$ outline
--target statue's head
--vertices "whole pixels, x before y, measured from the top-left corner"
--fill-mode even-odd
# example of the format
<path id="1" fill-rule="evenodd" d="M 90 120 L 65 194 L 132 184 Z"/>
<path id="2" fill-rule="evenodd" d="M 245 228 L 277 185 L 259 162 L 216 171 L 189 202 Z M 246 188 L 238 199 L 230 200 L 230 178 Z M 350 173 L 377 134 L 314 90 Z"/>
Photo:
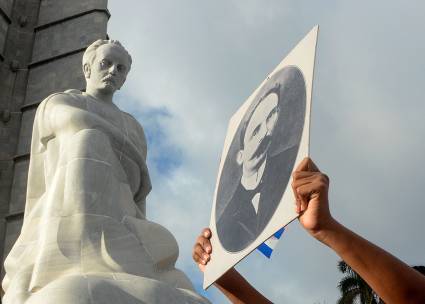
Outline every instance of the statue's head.
<path id="1" fill-rule="evenodd" d="M 91 44 L 84 53 L 82 62 L 84 75 L 86 80 L 86 91 L 98 91 L 104 94 L 112 94 L 121 88 L 131 67 L 132 60 L 129 54 L 119 41 L 115 40 L 105 40 L 99 39 Z"/>

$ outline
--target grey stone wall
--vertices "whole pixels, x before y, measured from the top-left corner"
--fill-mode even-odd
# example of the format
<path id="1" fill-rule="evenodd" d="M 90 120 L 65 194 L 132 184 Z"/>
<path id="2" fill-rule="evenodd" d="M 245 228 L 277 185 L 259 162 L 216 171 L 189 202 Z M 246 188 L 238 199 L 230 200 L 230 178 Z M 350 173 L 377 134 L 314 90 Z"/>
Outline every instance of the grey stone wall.
<path id="1" fill-rule="evenodd" d="M 11 15 L 13 3 L 13 0 L 0 0 L 0 9 L 4 11 L 4 13 L 10 17 Z"/>
<path id="2" fill-rule="evenodd" d="M 48 62 L 42 65 L 36 66 L 30 69 L 28 81 L 27 94 L 25 101 L 25 105 L 37 104 L 49 95 L 53 93 L 63 91 L 67 89 L 83 89 L 85 86 L 85 82 L 81 66 L 83 52 L 78 52 L 80 53 L 70 55 L 66 57 L 58 59 L 54 61 Z"/>
<path id="3" fill-rule="evenodd" d="M 15 163 L 13 180 L 11 196 L 9 207 L 9 214 L 15 215 L 24 212 L 26 194 L 27 176 L 28 169 L 29 165 L 29 159 L 25 159 Z"/>
<path id="4" fill-rule="evenodd" d="M 4 57 L 4 53 L 3 55 L 8 28 L 11 21 L 10 19 L 13 2 L 13 0 L 0 0 L 0 58 L 3 59 Z"/>
<path id="5" fill-rule="evenodd" d="M 5 231 L 5 222 L 4 215 L 8 214 L 9 208 L 9 193 L 11 188 L 13 177 L 13 161 L 0 161 L 0 170 L 1 174 L 0 179 L 0 213 L 4 216 L 0 219 L 3 221 L 1 228 L 2 238 Z"/>
<path id="6" fill-rule="evenodd" d="M 22 117 L 22 121 L 21 121 L 19 137 L 16 153 L 17 156 L 21 156 L 26 155 L 30 153 L 30 150 L 32 134 L 33 123 L 36 110 L 36 106 L 23 112 Z"/>
<path id="7" fill-rule="evenodd" d="M 86 47 L 94 40 L 107 37 L 106 31 L 109 14 L 107 10 L 107 0 L 0 0 L 0 163 L 0 259 L 4 260 L 14 243 L 20 232 L 25 204 L 26 189 L 29 161 L 29 157 L 33 121 L 37 105 L 50 94 L 72 88 L 82 90 L 85 86 L 81 65 L 82 56 Z M 5 273 L 2 268 L 1 279 Z"/>
<path id="8" fill-rule="evenodd" d="M 42 0 L 41 2 L 39 18 L 38 24 L 39 26 L 50 23 L 83 13 L 94 10 L 101 10 L 107 8 L 107 0 L 73 0 L 72 3 L 68 0 Z"/>
<path id="9" fill-rule="evenodd" d="M 0 159 L 5 160 L 14 156 L 15 151 L 18 140 L 19 131 L 21 118 L 21 114 L 17 112 L 12 112 L 8 114 L 3 111 L 2 116 L 3 116 L 0 123 L 0 141 L 1 145 L 0 154 Z M 8 121 L 6 116 L 6 115 L 9 115 Z M 6 123 L 3 121 L 7 120 Z"/>
<path id="10" fill-rule="evenodd" d="M 3 51 L 7 32 L 9 24 L 8 20 L 3 16 L 5 15 L 0 15 L 0 52 L 2 55 Z"/>
<path id="11" fill-rule="evenodd" d="M 93 13 L 81 16 L 81 17 L 73 19 L 45 28 L 41 29 L 36 32 L 34 48 L 33 50 L 32 63 L 37 62 L 69 52 L 79 50 L 85 47 L 99 37 L 99 33 L 103 33 L 106 34 L 106 27 L 108 19 L 108 16 L 101 12 L 95 11 Z"/>

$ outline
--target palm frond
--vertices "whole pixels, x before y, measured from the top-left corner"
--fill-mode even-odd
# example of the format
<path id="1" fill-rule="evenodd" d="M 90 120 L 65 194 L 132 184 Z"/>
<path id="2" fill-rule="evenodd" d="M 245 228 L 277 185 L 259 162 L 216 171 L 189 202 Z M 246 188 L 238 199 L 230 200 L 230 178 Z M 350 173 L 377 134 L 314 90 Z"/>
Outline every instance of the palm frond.
<path id="1" fill-rule="evenodd" d="M 341 293 L 341 297 L 338 301 L 338 304 L 353 304 L 358 303 L 358 301 L 362 304 L 376 304 L 378 303 L 376 295 L 367 283 L 347 264 L 343 261 L 338 261 L 338 267 L 339 271 L 346 275 L 342 279 L 337 286 Z"/>
<path id="2" fill-rule="evenodd" d="M 356 278 L 352 276 L 345 276 L 347 277 L 343 277 L 337 286 L 341 293 L 349 292 L 350 291 L 355 289 L 360 290 L 362 289 L 358 282 L 357 278 Z"/>
<path id="3" fill-rule="evenodd" d="M 345 263 L 346 262 L 342 260 L 338 262 L 338 268 L 340 272 L 345 273 L 346 273 L 348 267 L 350 267 Z"/>
<path id="4" fill-rule="evenodd" d="M 356 299 L 359 295 L 357 292 L 358 291 L 352 290 L 354 291 L 349 291 L 345 293 L 338 299 L 337 304 L 354 304 Z"/>

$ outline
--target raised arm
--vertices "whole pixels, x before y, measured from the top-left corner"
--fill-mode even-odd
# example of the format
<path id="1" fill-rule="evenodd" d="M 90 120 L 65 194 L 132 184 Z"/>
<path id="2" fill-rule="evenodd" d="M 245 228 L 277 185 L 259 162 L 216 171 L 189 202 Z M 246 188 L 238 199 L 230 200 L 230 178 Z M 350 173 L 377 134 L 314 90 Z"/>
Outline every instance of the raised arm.
<path id="1" fill-rule="evenodd" d="M 233 303 L 241 304 L 244 303 L 250 303 L 267 304 L 272 303 L 260 293 L 251 285 L 233 268 L 232 268 L 215 282 L 215 286 Z M 211 257 L 212 247 L 209 240 L 211 237 L 211 229 L 205 228 L 197 239 L 193 249 L 193 258 L 202 272 L 205 270 L 205 266 L 209 261 Z"/>
<path id="2" fill-rule="evenodd" d="M 328 204 L 328 192 L 329 180 L 327 176 L 320 172 L 311 159 L 307 158 L 302 161 L 293 174 L 293 182 L 292 186 L 297 202 L 296 208 L 300 215 L 299 220 L 301 224 L 312 236 L 332 249 L 356 272 L 366 281 L 385 303 L 425 303 L 425 277 L 389 253 L 356 234 L 339 223 L 331 215 Z"/>

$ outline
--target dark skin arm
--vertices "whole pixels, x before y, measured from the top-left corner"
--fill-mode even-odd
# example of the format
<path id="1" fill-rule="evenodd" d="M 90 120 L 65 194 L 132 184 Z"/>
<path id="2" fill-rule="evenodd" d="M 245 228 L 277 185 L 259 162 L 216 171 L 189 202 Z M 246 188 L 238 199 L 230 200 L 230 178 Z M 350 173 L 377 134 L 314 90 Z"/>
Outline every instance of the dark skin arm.
<path id="1" fill-rule="evenodd" d="M 329 178 L 320 171 L 310 158 L 305 158 L 299 165 L 293 174 L 293 180 L 292 187 L 297 201 L 296 210 L 300 215 L 299 220 L 301 224 L 308 233 L 318 240 L 332 249 L 356 272 L 363 278 L 385 303 L 393 304 L 416 303 L 425 303 L 425 277 L 418 272 L 389 253 L 356 234 L 339 223 L 331 216 L 328 203 Z"/>
<path id="2" fill-rule="evenodd" d="M 233 268 L 231 269 L 221 276 L 214 284 L 231 302 L 236 304 L 250 303 L 267 304 L 272 303 L 260 293 L 251 285 Z M 206 265 L 211 258 L 212 248 L 209 240 L 211 237 L 211 229 L 205 228 L 197 239 L 193 249 L 193 258 L 202 272 L 204 271 Z"/>

